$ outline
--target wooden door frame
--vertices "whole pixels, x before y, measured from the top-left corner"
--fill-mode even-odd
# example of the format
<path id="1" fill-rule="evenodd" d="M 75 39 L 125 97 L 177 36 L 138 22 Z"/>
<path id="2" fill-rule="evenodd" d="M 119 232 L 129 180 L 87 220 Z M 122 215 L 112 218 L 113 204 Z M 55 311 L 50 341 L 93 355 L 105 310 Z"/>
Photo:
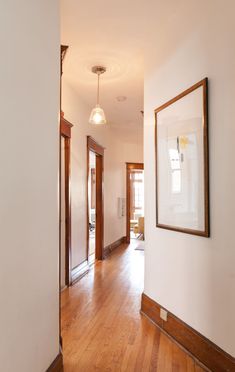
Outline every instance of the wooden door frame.
<path id="1" fill-rule="evenodd" d="M 61 145 L 61 138 L 63 137 L 65 141 L 65 147 L 64 152 L 65 160 L 64 158 L 65 170 L 65 229 L 65 284 L 70 287 L 71 283 L 71 190 L 70 183 L 71 185 L 70 178 L 70 162 L 71 140 L 71 128 L 74 126 L 63 117 L 63 113 L 61 113 L 60 128 L 60 147 Z M 61 223 L 61 191 L 60 193 L 60 225 Z M 61 181 L 61 158 L 60 160 L 60 183 Z M 61 237 L 60 239 L 60 257 L 61 255 Z M 60 155 L 61 157 L 61 150 Z"/>
<path id="2" fill-rule="evenodd" d="M 89 262 L 89 204 L 88 189 L 90 157 L 90 151 L 94 152 L 96 156 L 96 217 L 95 242 L 96 245 L 95 254 L 95 259 L 102 260 L 104 257 L 104 190 L 103 183 L 104 161 L 104 148 L 95 141 L 95 139 L 90 136 L 87 136 L 87 184 L 86 188 L 87 198 L 87 259 Z"/>
<path id="3" fill-rule="evenodd" d="M 62 101 L 62 82 L 63 66 L 63 62 L 68 49 L 68 46 L 64 45 L 61 45 L 60 48 L 60 115 L 58 132 L 59 142 L 59 183 L 58 187 L 59 191 L 58 193 L 59 199 L 59 222 L 58 220 L 59 226 L 59 244 L 58 248 L 59 258 L 59 273 L 58 278 L 59 300 L 59 336 L 60 354 L 62 357 L 62 364 L 63 362 L 63 357 L 61 351 L 63 347 L 62 337 L 61 332 L 61 287 L 60 289 L 61 283 L 61 141 L 62 135 L 66 135 L 66 133 L 69 134 L 69 138 L 71 138 L 71 133 L 72 123 L 70 126 L 70 133 L 65 130 L 66 125 L 64 125 L 64 114 L 62 111 L 61 103 Z"/>
<path id="4" fill-rule="evenodd" d="M 131 216 L 130 209 L 130 174 L 132 170 L 144 170 L 144 164 L 142 163 L 131 163 L 127 162 L 126 165 L 126 242 L 129 243 L 130 243 L 130 214 Z"/>

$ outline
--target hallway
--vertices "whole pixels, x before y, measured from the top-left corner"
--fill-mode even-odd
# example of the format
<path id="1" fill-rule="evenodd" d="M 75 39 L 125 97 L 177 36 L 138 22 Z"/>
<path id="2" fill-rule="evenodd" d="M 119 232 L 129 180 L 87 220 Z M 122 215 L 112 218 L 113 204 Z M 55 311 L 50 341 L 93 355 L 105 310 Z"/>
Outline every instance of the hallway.
<path id="1" fill-rule="evenodd" d="M 157 371 L 161 372 L 174 371 L 203 371 L 191 358 L 143 316 L 139 312 L 144 276 L 144 252 L 134 248 L 144 243 L 139 241 L 132 241 L 129 246 L 123 244 L 109 258 L 102 262 L 98 262 L 92 270 L 76 284 L 62 293 L 62 327 L 64 366 L 64 372 L 107 371 Z"/>

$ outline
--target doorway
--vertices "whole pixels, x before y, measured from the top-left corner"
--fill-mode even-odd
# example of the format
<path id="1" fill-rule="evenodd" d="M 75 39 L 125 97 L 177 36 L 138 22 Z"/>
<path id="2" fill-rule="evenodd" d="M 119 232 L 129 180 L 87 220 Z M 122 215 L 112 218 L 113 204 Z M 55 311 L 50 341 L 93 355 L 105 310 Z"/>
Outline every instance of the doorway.
<path id="1" fill-rule="evenodd" d="M 63 116 L 61 116 L 60 131 L 60 289 L 62 290 L 71 284 L 71 214 L 70 191 L 70 148 L 71 132 L 72 124 L 65 120 Z"/>
<path id="2" fill-rule="evenodd" d="M 127 243 L 130 243 L 131 239 L 140 239 L 144 240 L 144 167 L 143 163 L 126 163 L 126 200 L 127 204 L 126 233 L 126 237 Z"/>
<path id="3" fill-rule="evenodd" d="M 88 186 L 88 200 L 89 222 L 89 238 L 88 255 L 88 259 L 89 263 L 93 263 L 95 261 L 96 235 L 95 237 L 96 229 L 96 155 L 93 151 L 89 150 L 89 165 Z"/>
<path id="4" fill-rule="evenodd" d="M 92 137 L 88 136 L 87 139 L 87 253 L 89 265 L 95 262 L 95 260 L 102 260 L 103 258 L 104 247 L 103 244 L 104 228 L 103 205 L 103 168 L 104 152 L 104 148 L 95 141 Z"/>

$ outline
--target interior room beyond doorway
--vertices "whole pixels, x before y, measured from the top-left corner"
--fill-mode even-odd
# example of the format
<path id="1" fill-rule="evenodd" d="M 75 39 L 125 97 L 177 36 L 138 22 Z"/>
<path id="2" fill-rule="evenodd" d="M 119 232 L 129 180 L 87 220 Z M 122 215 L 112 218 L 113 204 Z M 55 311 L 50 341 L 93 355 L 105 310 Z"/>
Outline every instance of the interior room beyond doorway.
<path id="1" fill-rule="evenodd" d="M 126 187 L 127 197 L 126 195 L 127 203 L 127 213 L 126 232 L 127 242 L 129 243 L 131 239 L 139 239 L 144 240 L 144 167 L 143 163 L 126 163 L 127 181 Z"/>

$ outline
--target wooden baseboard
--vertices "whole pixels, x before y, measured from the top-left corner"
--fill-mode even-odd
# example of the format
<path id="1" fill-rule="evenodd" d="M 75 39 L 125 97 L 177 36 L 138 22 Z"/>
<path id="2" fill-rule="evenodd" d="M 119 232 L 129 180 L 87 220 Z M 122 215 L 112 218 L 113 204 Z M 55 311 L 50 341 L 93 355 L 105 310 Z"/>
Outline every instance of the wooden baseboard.
<path id="1" fill-rule="evenodd" d="M 55 360 L 54 360 L 50 366 L 47 370 L 46 372 L 63 372 L 63 357 L 61 353 L 59 353 Z"/>
<path id="2" fill-rule="evenodd" d="M 71 283 L 72 285 L 76 283 L 78 281 L 85 275 L 89 272 L 90 268 L 90 266 L 88 260 L 86 260 L 72 269 L 71 279 Z M 105 259 L 105 258 L 111 254 L 113 250 L 120 246 L 121 244 L 126 243 L 126 237 L 123 237 L 121 238 L 109 245 L 104 248 L 103 258 Z"/>
<path id="3" fill-rule="evenodd" d="M 205 337 L 185 323 L 156 302 L 143 293 L 142 295 L 141 310 L 142 314 L 146 315 L 149 319 L 168 334 L 181 345 L 191 354 L 213 372 L 230 372 L 235 371 L 235 358 L 231 356 Z M 162 320 L 160 317 L 160 309 L 163 308 L 168 312 L 167 317 L 167 321 Z"/>
<path id="4" fill-rule="evenodd" d="M 126 237 L 123 237 L 114 242 L 104 248 L 104 258 L 108 257 L 112 252 L 115 249 L 121 245 L 121 244 L 126 243 Z"/>
<path id="5" fill-rule="evenodd" d="M 87 274 L 90 268 L 88 261 L 87 259 L 86 261 L 85 261 L 78 265 L 74 268 L 72 270 L 71 279 L 71 283 L 72 285 L 76 283 L 78 281 L 85 275 Z"/>

